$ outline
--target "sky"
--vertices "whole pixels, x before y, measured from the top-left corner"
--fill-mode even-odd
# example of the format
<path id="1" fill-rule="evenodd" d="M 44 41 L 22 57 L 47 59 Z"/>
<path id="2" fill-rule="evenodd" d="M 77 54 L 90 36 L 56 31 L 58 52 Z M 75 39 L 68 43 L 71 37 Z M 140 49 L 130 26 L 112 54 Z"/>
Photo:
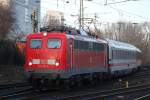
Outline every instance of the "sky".
<path id="1" fill-rule="evenodd" d="M 87 0 L 83 0 L 84 2 L 84 17 L 89 18 L 94 18 L 94 16 L 96 13 L 98 22 L 103 23 L 101 24 L 108 23 L 109 23 L 121 21 L 125 21 L 135 23 L 139 23 L 147 21 L 150 21 L 150 0 L 107 0 L 107 5 L 104 4 L 106 4 L 106 0 L 93 0 L 89 1 Z M 47 10 L 54 10 L 63 12 L 65 16 L 66 21 L 65 23 L 69 25 L 74 25 L 77 23 L 78 23 L 79 10 L 79 6 L 80 0 L 41 0 L 42 4 L 41 3 L 42 17 L 43 17 Z M 69 1 L 69 3 L 65 3 L 68 1 Z M 122 1 L 126 1 L 127 2 L 122 2 Z M 121 3 L 116 3 L 119 2 Z"/>

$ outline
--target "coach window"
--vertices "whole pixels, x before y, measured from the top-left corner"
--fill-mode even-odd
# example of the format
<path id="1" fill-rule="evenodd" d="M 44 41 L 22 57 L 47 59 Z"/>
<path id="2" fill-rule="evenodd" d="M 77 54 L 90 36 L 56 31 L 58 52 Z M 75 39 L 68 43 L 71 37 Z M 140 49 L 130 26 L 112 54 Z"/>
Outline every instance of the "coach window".
<path id="1" fill-rule="evenodd" d="M 93 43 L 93 49 L 94 51 L 98 51 L 98 46 L 100 46 L 96 44 L 98 43 Z"/>
<path id="2" fill-rule="evenodd" d="M 118 59 L 121 59 L 120 50 L 118 48 L 117 52 L 118 50 L 117 57 L 118 55 Z"/>
<path id="3" fill-rule="evenodd" d="M 83 41 L 77 40 L 77 49 L 81 50 L 81 42 Z"/>
<path id="4" fill-rule="evenodd" d="M 91 42 L 89 42 L 89 50 L 92 51 L 93 49 L 93 43 Z"/>
<path id="5" fill-rule="evenodd" d="M 130 53 L 131 57 L 132 60 L 134 55 L 133 53 L 135 52 L 131 51 Z"/>
<path id="6" fill-rule="evenodd" d="M 116 59 L 115 50 L 112 50 L 112 58 L 115 59 Z"/>
<path id="7" fill-rule="evenodd" d="M 80 49 L 83 50 L 84 50 L 84 41 L 80 41 Z"/>
<path id="8" fill-rule="evenodd" d="M 128 59 L 128 52 L 129 51 L 125 50 L 125 59 Z"/>
<path id="9" fill-rule="evenodd" d="M 118 48 L 116 51 L 116 56 L 117 58 L 115 59 L 120 59 L 119 50 Z"/>
<path id="10" fill-rule="evenodd" d="M 30 42 L 30 48 L 37 49 L 42 47 L 42 40 L 40 39 L 31 39 Z"/>
<path id="11" fill-rule="evenodd" d="M 127 58 L 126 51 L 125 49 L 124 51 L 124 59 L 126 59 Z"/>
<path id="12" fill-rule="evenodd" d="M 134 58 L 133 57 L 133 53 L 134 52 L 130 51 L 130 59 Z"/>
<path id="13" fill-rule="evenodd" d="M 133 58 L 132 51 L 129 51 L 129 56 L 131 60 Z"/>
<path id="14" fill-rule="evenodd" d="M 78 41 L 76 40 L 74 40 L 74 49 L 77 49 L 78 47 Z"/>
<path id="15" fill-rule="evenodd" d="M 75 40 L 74 43 L 74 49 L 82 49 L 80 48 L 81 46 L 81 41 L 79 40 Z"/>
<path id="16" fill-rule="evenodd" d="M 54 49 L 62 47 L 61 46 L 61 40 L 59 39 L 48 39 L 47 47 L 50 48 Z"/>
<path id="17" fill-rule="evenodd" d="M 136 54 L 134 50 L 133 53 L 133 58 L 135 58 Z"/>
<path id="18" fill-rule="evenodd" d="M 84 50 L 87 51 L 88 49 L 88 44 L 89 46 L 88 42 L 84 41 Z"/>
<path id="19" fill-rule="evenodd" d="M 94 43 L 93 48 L 95 51 L 104 51 L 104 44 L 100 43 Z"/>
<path id="20" fill-rule="evenodd" d="M 79 41 L 79 49 L 85 51 L 86 49 L 86 42 L 84 41 Z"/>

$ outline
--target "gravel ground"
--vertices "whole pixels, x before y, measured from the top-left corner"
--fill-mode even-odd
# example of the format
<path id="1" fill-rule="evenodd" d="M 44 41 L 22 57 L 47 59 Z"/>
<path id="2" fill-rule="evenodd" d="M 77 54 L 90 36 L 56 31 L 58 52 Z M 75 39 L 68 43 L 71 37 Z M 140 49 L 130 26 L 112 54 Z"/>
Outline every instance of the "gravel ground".
<path id="1" fill-rule="evenodd" d="M 11 84 L 13 84 L 23 82 L 27 81 L 26 80 L 26 78 L 24 70 L 22 66 L 13 66 L 9 65 L 11 66 L 5 66 L 7 65 L 4 66 L 0 65 L 0 85 Z"/>

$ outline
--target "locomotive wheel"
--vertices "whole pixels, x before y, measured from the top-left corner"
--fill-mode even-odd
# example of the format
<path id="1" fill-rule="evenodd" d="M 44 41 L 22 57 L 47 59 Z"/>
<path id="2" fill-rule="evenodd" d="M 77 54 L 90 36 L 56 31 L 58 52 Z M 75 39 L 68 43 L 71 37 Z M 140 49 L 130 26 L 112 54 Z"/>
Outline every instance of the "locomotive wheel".
<path id="1" fill-rule="evenodd" d="M 92 73 L 89 78 L 89 81 L 90 85 L 94 86 L 94 84 L 95 86 L 94 81 Z"/>
<path id="2" fill-rule="evenodd" d="M 56 88 L 60 88 L 61 84 L 62 83 L 60 79 L 57 79 L 57 81 L 56 79 L 54 83 Z"/>
<path id="3" fill-rule="evenodd" d="M 66 79 L 68 80 L 63 80 L 63 83 L 62 88 L 65 90 L 70 90 L 71 89 L 71 85 L 70 80 Z"/>
<path id="4" fill-rule="evenodd" d="M 77 86 L 78 88 L 82 87 L 82 81 L 77 81 Z"/>
<path id="5" fill-rule="evenodd" d="M 37 90 L 44 91 L 48 89 L 48 79 L 32 79 L 31 83 L 34 89 L 35 88 Z"/>
<path id="6" fill-rule="evenodd" d="M 30 83 L 32 83 L 33 78 L 31 77 L 30 77 L 26 80 Z"/>
<path id="7" fill-rule="evenodd" d="M 82 87 L 83 83 L 82 85 L 82 81 L 81 77 L 78 77 L 76 80 L 76 84 L 78 88 Z"/>
<path id="8" fill-rule="evenodd" d="M 93 75 L 91 81 L 91 85 L 94 86 L 98 84 L 98 82 L 96 76 Z"/>
<path id="9" fill-rule="evenodd" d="M 38 90 L 40 90 L 41 86 L 40 85 L 39 79 L 32 79 L 31 83 L 33 87 L 34 88 Z"/>

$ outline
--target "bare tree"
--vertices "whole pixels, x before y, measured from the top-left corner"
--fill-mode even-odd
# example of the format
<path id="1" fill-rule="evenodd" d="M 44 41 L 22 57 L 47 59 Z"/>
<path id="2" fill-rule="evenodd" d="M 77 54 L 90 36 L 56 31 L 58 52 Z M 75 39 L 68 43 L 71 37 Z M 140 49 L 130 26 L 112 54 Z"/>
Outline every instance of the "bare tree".
<path id="1" fill-rule="evenodd" d="M 2 2 L 0 2 L 0 56 L 1 54 L 0 59 L 0 65 L 17 65 L 22 64 L 22 65 L 24 64 L 23 59 L 24 57 L 19 50 L 15 43 L 16 42 L 9 39 L 10 35 L 10 34 L 13 30 L 14 23 L 15 21 L 12 2 L 11 0 L 6 0 L 6 4 L 5 4 Z"/>
<path id="2" fill-rule="evenodd" d="M 14 14 L 11 9 L 12 7 L 11 2 L 7 2 L 10 4 L 6 5 L 2 5 L 4 4 L 0 3 L 0 40 L 5 39 L 10 32 L 10 31 L 12 28 L 13 24 L 15 20 L 13 17 L 13 13 Z"/>

